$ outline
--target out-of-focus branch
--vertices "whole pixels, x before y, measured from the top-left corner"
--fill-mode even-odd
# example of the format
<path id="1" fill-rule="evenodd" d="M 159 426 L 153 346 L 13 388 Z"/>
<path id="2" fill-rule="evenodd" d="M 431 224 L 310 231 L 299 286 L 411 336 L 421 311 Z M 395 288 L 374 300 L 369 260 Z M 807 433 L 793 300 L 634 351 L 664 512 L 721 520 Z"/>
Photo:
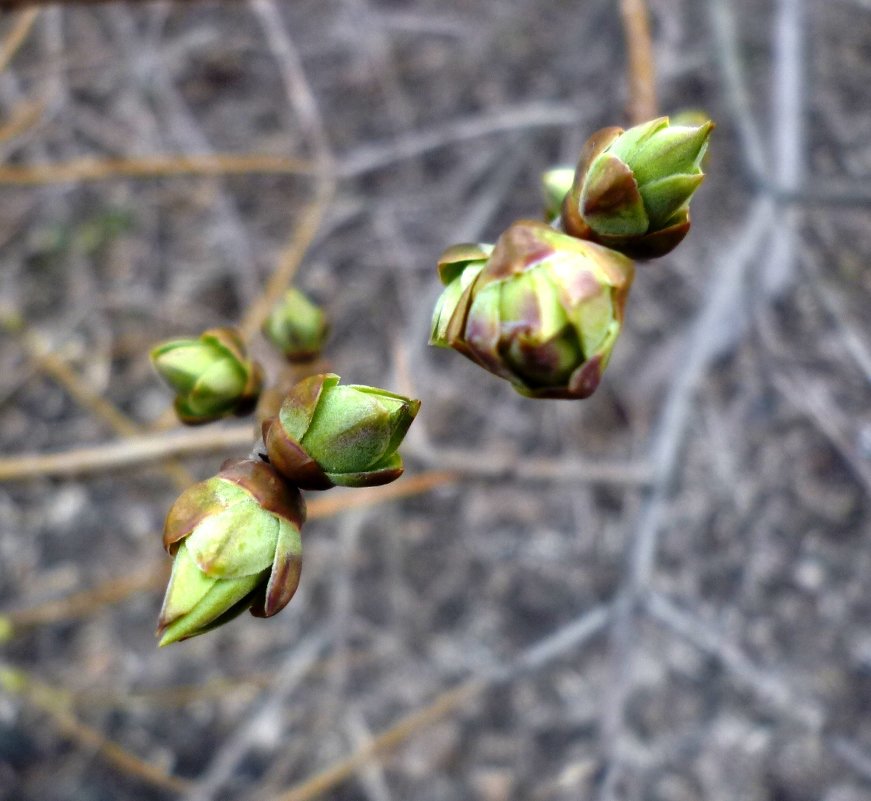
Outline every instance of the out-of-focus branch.
<path id="1" fill-rule="evenodd" d="M 119 3 L 123 2 L 137 6 L 144 5 L 155 0 L 0 0 L 0 11 L 5 11 L 18 10 L 31 7 L 39 6 L 58 5 L 71 6 L 100 5 L 115 2 Z M 195 0 L 174 0 L 174 2 L 180 4 L 185 3 L 189 4 L 197 1 Z"/>
<path id="2" fill-rule="evenodd" d="M 310 174 L 315 167 L 305 160 L 278 156 L 255 154 L 208 154 L 204 155 L 175 155 L 101 159 L 85 158 L 65 162 L 27 165 L 0 165 L 0 184 L 28 186 L 106 180 L 116 178 L 149 178 L 172 177 L 183 175 L 205 176 L 258 174 L 285 175 Z"/>
<path id="3" fill-rule="evenodd" d="M 621 0 L 621 13 L 625 35 L 628 58 L 628 86 L 629 90 L 628 111 L 631 124 L 638 124 L 657 116 L 657 105 L 655 83 L 655 69 L 647 6 L 645 0 Z"/>
<path id="4" fill-rule="evenodd" d="M 36 20 L 38 13 L 38 9 L 31 9 L 19 17 L 12 26 L 0 46 L 0 72 L 6 69 L 9 64 L 26 40 Z M 0 9 L 15 7 L 15 2 L 10 6 L 7 0 L 0 0 Z"/>
<path id="5" fill-rule="evenodd" d="M 253 427 L 248 424 L 230 427 L 185 430 L 134 436 L 120 441 L 74 449 L 65 452 L 25 454 L 0 458 L 0 481 L 33 478 L 41 476 L 68 476 L 134 467 L 163 460 L 168 457 L 221 452 L 239 448 L 249 448 L 254 438 Z"/>

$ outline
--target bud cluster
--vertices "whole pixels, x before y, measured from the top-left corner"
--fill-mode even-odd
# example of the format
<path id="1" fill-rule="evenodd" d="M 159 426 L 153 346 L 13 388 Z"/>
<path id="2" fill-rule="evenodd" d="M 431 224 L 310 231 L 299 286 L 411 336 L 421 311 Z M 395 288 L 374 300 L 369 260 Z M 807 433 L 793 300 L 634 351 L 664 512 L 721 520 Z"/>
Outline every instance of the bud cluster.
<path id="1" fill-rule="evenodd" d="M 670 125 L 666 116 L 626 130 L 606 127 L 586 142 L 576 169 L 558 168 L 544 174 L 542 181 L 546 215 L 551 224 L 522 220 L 511 225 L 494 245 L 478 243 L 449 246 L 438 262 L 438 273 L 445 286 L 434 309 L 430 343 L 455 350 L 496 375 L 508 380 L 519 393 L 532 398 L 582 399 L 596 390 L 621 329 L 627 297 L 635 273 L 631 259 L 648 259 L 665 255 L 680 243 L 690 228 L 689 200 L 704 178 L 701 165 L 713 125 L 709 120 L 698 126 Z"/>
<path id="2" fill-rule="evenodd" d="M 160 646 L 205 633 L 247 610 L 257 617 L 270 617 L 285 607 L 298 587 L 302 561 L 301 530 L 307 514 L 301 490 L 324 490 L 335 486 L 364 487 L 390 483 L 403 473 L 403 462 L 397 451 L 421 403 L 375 387 L 340 384 L 339 376 L 328 373 L 311 376 L 297 383 L 285 397 L 277 414 L 262 423 L 263 450 L 246 459 L 227 461 L 216 475 L 185 490 L 169 510 L 164 527 L 164 545 L 174 561 L 157 628 Z M 173 340 L 153 348 L 151 355 L 157 373 L 176 391 L 175 410 L 182 422 L 193 425 L 253 410 L 262 386 L 261 367 L 248 359 L 240 334 L 233 329 L 211 329 L 196 339 Z M 296 290 L 289 291 L 267 321 L 263 332 L 293 362 L 317 355 L 327 330 L 323 313 Z"/>

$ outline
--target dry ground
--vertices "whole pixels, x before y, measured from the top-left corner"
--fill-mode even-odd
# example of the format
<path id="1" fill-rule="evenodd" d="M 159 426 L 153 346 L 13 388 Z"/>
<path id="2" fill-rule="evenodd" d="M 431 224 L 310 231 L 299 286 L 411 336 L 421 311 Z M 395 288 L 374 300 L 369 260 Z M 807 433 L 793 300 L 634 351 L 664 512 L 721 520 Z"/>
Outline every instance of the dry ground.
<path id="1" fill-rule="evenodd" d="M 493 239 L 512 219 L 539 214 L 537 177 L 548 164 L 571 161 L 592 130 L 625 121 L 625 59 L 619 14 L 612 0 L 297 0 L 52 9 L 0 19 L 0 305 L 7 330 L 0 348 L 0 438 L 7 472 L 27 467 L 15 454 L 50 454 L 122 439 L 102 399 L 147 431 L 168 402 L 145 358 L 150 342 L 243 318 L 278 262 L 291 269 L 311 233 L 298 282 L 327 307 L 335 324 L 327 358 L 343 379 L 410 391 L 425 402 L 407 445 L 407 496 L 360 508 L 320 509 L 305 530 L 305 569 L 299 595 L 275 620 L 241 619 L 208 636 L 158 651 L 152 635 L 167 561 L 158 543 L 163 514 L 178 491 L 179 467 L 144 464 L 74 475 L 45 475 L 52 462 L 0 486 L 0 605 L 11 631 L 0 656 L 0 798 L 12 801 L 351 799 L 411 801 L 609 799 L 657 801 L 868 801 L 871 797 L 871 408 L 869 176 L 871 172 L 871 8 L 866 0 L 651 0 L 661 109 L 704 108 L 718 123 L 690 237 L 672 256 L 639 270 L 622 339 L 599 393 L 583 403 L 529 402 L 455 354 L 425 347 L 438 252 L 454 240 Z M 204 161 L 180 166 L 173 155 L 271 155 L 259 173 L 250 158 L 228 176 L 203 176 Z M 210 475 L 224 456 L 248 451 L 235 433 L 236 446 L 183 461 L 194 477 Z M 333 159 L 340 179 L 289 174 L 294 160 Z"/>

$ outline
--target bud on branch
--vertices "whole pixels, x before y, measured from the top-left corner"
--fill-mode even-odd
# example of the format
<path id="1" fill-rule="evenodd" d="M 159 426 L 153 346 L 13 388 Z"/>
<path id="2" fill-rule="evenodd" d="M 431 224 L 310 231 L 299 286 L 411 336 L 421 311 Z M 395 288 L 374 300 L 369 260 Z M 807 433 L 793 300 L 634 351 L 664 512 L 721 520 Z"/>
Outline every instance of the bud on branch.
<path id="1" fill-rule="evenodd" d="M 380 485 L 396 480 L 404 470 L 397 450 L 420 406 L 420 402 L 376 388 L 357 385 L 339 386 L 339 377 L 333 374 L 319 374 L 298 382 L 284 401 L 277 417 L 263 422 L 263 436 L 270 462 L 287 480 L 303 489 L 323 490 L 338 485 L 356 487 Z"/>
<path id="2" fill-rule="evenodd" d="M 565 235 L 538 221 L 520 221 L 507 228 L 494 247 L 487 245 L 460 245 L 449 248 L 439 262 L 439 274 L 446 286 L 435 307 L 430 344 L 453 348 L 489 371 L 510 381 L 517 391 L 528 397 L 574 399 L 588 397 L 597 387 L 621 328 L 625 303 L 634 273 L 632 262 L 617 252 Z"/>
<path id="3" fill-rule="evenodd" d="M 680 243 L 690 229 L 689 200 L 705 177 L 700 167 L 713 126 L 709 121 L 697 127 L 670 125 L 667 116 L 625 130 L 614 127 L 600 130 L 587 141 L 576 170 L 573 184 L 563 203 L 561 220 L 563 228 L 570 235 L 596 242 L 638 259 L 648 259 L 665 255 Z"/>
<path id="4" fill-rule="evenodd" d="M 247 358 L 245 347 L 238 332 L 231 328 L 216 328 L 205 331 L 198 339 L 181 339 L 165 342 L 153 348 L 150 355 L 155 369 L 161 377 L 177 394 L 174 404 L 176 413 L 182 422 L 189 425 L 203 424 L 226 416 L 247 414 L 255 407 L 262 385 L 262 371 L 259 365 Z"/>
<path id="5" fill-rule="evenodd" d="M 300 530 L 305 519 L 305 505 L 299 490 L 287 484 L 272 467 L 259 460 L 227 461 L 218 474 L 187 489 L 176 501 L 168 513 L 164 530 L 164 546 L 174 557 L 172 572 L 158 623 L 159 645 L 165 645 L 201 634 L 223 624 L 247 609 L 255 616 L 269 617 L 283 609 L 297 590 L 301 567 L 301 543 Z"/>

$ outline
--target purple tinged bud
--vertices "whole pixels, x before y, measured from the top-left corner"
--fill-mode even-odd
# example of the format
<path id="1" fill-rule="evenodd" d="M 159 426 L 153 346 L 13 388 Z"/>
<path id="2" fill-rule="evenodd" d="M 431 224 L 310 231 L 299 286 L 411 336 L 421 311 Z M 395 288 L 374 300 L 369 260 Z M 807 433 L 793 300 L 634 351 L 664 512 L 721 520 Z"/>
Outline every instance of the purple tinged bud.
<path id="1" fill-rule="evenodd" d="M 477 263 L 475 277 L 458 293 L 454 287 L 466 274 L 457 275 L 446 287 L 436 309 L 432 344 L 453 348 L 492 373 L 509 380 L 519 393 L 536 398 L 585 398 L 595 390 L 620 331 L 626 299 L 634 272 L 632 262 L 623 255 L 561 233 L 540 222 L 522 221 L 514 224 L 501 236 L 484 265 Z M 440 325 L 444 308 L 451 307 L 451 325 Z"/>
<path id="2" fill-rule="evenodd" d="M 654 258 L 668 253 L 684 238 L 690 227 L 689 200 L 704 178 L 701 166 L 713 125 L 709 120 L 697 126 L 670 125 L 667 116 L 628 129 L 606 128 L 593 135 L 585 145 L 576 170 L 573 184 L 563 203 L 561 217 L 562 229 L 573 236 L 596 242 L 638 259 Z"/>

